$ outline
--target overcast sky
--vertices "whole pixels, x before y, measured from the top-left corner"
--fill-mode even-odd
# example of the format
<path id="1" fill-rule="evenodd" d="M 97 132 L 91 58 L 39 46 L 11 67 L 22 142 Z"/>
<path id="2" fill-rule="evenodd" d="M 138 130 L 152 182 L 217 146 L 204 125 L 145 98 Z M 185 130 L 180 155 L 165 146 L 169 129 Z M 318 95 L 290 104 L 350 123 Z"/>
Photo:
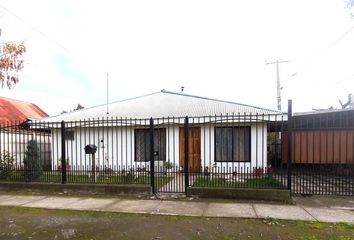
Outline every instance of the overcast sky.
<path id="1" fill-rule="evenodd" d="M 106 71 L 110 74 L 110 100 L 114 101 L 158 91 L 162 89 L 179 92 L 181 86 L 185 86 L 185 93 L 215 98 L 276 109 L 276 65 L 266 65 L 264 61 L 285 60 L 290 62 L 279 65 L 282 88 L 282 107 L 286 110 L 287 99 L 293 99 L 294 112 L 305 111 L 317 108 L 339 107 L 337 98 L 346 99 L 348 93 L 354 93 L 354 22 L 344 0 L 302 0 L 206 1 L 182 1 L 146 1 L 77 1 L 60 0 L 56 1 L 38 1 L 2 0 L 0 4 L 0 26 L 2 30 L 1 41 L 25 41 L 27 52 L 24 57 L 26 64 L 20 75 L 20 83 L 12 90 L 0 89 L 2 96 L 33 102 L 51 115 L 74 108 L 79 103 L 87 107 L 106 103 Z"/>

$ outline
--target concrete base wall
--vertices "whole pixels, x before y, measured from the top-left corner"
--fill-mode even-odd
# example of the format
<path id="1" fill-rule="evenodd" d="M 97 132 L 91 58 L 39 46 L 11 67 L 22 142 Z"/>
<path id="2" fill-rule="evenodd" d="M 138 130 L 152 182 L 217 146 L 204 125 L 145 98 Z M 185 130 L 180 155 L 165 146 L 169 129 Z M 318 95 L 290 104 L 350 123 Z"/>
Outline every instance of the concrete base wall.
<path id="1" fill-rule="evenodd" d="M 28 183 L 6 182 L 2 182 L 0 185 L 0 190 L 30 190 L 32 189 L 36 191 L 51 192 L 61 192 L 66 193 L 70 192 L 74 193 L 76 192 L 82 194 L 150 194 L 151 190 L 150 186 L 146 185 L 121 185 L 111 184 L 107 185 L 101 184 L 70 184 L 48 183 Z"/>
<path id="2" fill-rule="evenodd" d="M 281 189 L 243 189 L 223 188 L 219 188 L 197 187 L 188 187 L 187 190 L 187 196 L 197 196 L 203 198 L 220 198 L 243 199 L 258 200 L 279 201 L 288 202 L 291 200 L 290 191 Z"/>

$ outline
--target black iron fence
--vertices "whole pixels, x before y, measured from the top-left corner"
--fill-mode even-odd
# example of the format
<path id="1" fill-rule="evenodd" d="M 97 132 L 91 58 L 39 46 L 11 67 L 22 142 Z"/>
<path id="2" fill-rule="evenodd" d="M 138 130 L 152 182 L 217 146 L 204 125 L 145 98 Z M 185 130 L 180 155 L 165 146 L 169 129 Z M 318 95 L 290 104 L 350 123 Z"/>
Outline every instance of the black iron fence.
<path id="1" fill-rule="evenodd" d="M 23 123 L 2 124 L 0 128 L 0 181 L 51 182 L 55 183 L 142 184 L 150 185 L 153 192 L 185 192 L 187 187 L 266 188 L 278 188 L 291 189 L 294 193 L 311 194 L 353 195 L 354 164 L 353 159 L 354 134 L 353 115 L 341 115 L 341 120 L 317 116 L 310 118 L 280 114 L 245 114 L 193 117 L 173 117 L 146 119 L 114 118 L 91 119 L 76 121 L 54 122 L 34 121 Z"/>
<path id="2" fill-rule="evenodd" d="M 318 112 L 308 114 L 296 115 L 292 117 L 291 150 L 292 182 L 292 192 L 307 195 L 333 195 L 354 196 L 354 109 L 346 109 L 334 111 Z M 283 162 L 287 162 L 288 158 L 288 139 L 282 142 L 284 151 L 283 154 Z"/>

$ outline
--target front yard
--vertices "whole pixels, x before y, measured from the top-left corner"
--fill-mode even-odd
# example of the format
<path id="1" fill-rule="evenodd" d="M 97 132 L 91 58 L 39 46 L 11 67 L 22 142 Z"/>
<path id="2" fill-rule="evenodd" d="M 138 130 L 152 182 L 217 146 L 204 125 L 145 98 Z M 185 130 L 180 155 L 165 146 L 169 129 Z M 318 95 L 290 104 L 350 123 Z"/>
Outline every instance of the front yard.
<path id="1" fill-rule="evenodd" d="M 206 176 L 198 176 L 194 182 L 193 186 L 196 187 L 217 187 L 244 188 L 285 188 L 285 186 L 279 181 L 275 178 L 271 176 L 265 176 L 257 177 L 246 179 L 242 181 L 236 181 L 234 180 L 228 181 L 223 178 Z"/>
<path id="2" fill-rule="evenodd" d="M 145 174 L 140 175 L 133 173 L 129 172 L 122 174 L 97 174 L 96 181 L 92 175 L 72 172 L 67 171 L 67 183 L 77 183 L 86 184 L 90 183 L 103 184 L 135 184 L 150 185 L 150 176 Z M 32 182 L 55 183 L 61 183 L 62 180 L 60 172 L 43 172 L 41 176 Z M 155 187 L 157 188 L 162 186 L 168 183 L 172 180 L 171 176 L 160 175 L 155 177 Z M 25 178 L 21 173 L 17 173 L 7 178 L 6 181 L 21 182 L 25 182 Z"/>

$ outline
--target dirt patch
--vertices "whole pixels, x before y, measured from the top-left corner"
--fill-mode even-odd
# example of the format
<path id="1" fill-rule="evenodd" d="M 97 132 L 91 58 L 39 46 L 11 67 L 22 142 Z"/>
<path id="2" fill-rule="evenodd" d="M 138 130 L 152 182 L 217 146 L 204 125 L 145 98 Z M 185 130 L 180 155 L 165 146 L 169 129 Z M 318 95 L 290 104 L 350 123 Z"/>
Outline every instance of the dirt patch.
<path id="1" fill-rule="evenodd" d="M 0 207 L 0 239 L 79 239 L 190 239 L 343 239 L 354 239 L 354 226 L 346 224 L 328 224 L 316 222 L 288 221 L 283 221 L 275 219 L 241 219 L 219 218 L 193 217 L 163 216 L 132 214 L 124 214 L 100 212 L 89 212 L 57 210 L 52 210 L 12 207 Z"/>

